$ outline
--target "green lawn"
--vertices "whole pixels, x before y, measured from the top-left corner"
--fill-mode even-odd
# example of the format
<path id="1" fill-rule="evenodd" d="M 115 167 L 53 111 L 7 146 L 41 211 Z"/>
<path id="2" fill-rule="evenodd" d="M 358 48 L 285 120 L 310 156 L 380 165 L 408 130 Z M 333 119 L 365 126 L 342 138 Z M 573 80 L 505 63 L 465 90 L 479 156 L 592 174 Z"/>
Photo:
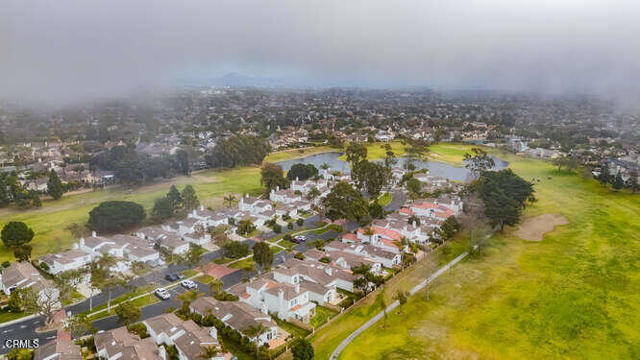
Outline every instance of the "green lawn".
<path id="1" fill-rule="evenodd" d="M 316 308 L 316 315 L 312 318 L 310 320 L 309 324 L 316 328 L 326 323 L 329 319 L 334 317 L 338 312 L 323 306 L 317 305 Z"/>
<path id="2" fill-rule="evenodd" d="M 21 318 L 27 316 L 27 314 L 23 312 L 12 312 L 3 310 L 1 311 L 0 312 L 0 324 L 3 323 Z"/>
<path id="3" fill-rule="evenodd" d="M 295 149 L 275 152 L 268 155 L 264 160 L 264 162 L 275 162 L 294 159 L 320 153 L 334 151 L 338 151 L 337 149 L 326 146 L 319 146 L 301 150 Z"/>
<path id="4" fill-rule="evenodd" d="M 215 278 L 211 276 L 206 274 L 204 274 L 195 278 L 194 281 L 197 281 L 202 283 L 207 284 L 213 281 L 214 279 Z"/>
<path id="5" fill-rule="evenodd" d="M 111 299 L 111 306 L 113 312 L 113 306 L 124 301 L 126 301 L 134 297 L 138 296 L 147 292 L 153 291 L 158 286 L 155 284 L 149 284 L 136 288 L 129 292 L 119 296 Z M 85 314 L 93 313 L 107 308 L 107 303 L 98 306 L 94 306 L 91 311 L 86 310 Z M 105 310 L 103 313 L 104 314 L 108 313 Z"/>
<path id="6" fill-rule="evenodd" d="M 428 156 L 430 160 L 438 161 L 456 165 L 461 166 L 465 163 L 463 163 L 464 154 L 471 151 L 472 145 L 468 144 L 441 143 L 430 146 Z"/>
<path id="7" fill-rule="evenodd" d="M 383 195 L 379 197 L 378 202 L 381 206 L 385 206 L 389 204 L 391 202 L 392 198 L 392 197 L 391 193 L 387 193 L 389 192 L 383 194 Z"/>
<path id="8" fill-rule="evenodd" d="M 489 248 L 480 256 L 462 263 L 436 281 L 431 287 L 430 301 L 426 301 L 424 292 L 414 295 L 397 313 L 389 314 L 386 328 L 381 321 L 354 340 L 343 352 L 341 359 L 454 358 L 499 358 L 628 359 L 640 357 L 640 271 L 640 196 L 623 193 L 613 193 L 602 188 L 593 179 L 585 179 L 576 174 L 558 173 L 550 164 L 500 153 L 502 158 L 511 162 L 512 168 L 525 179 L 538 178 L 543 180 L 535 186 L 539 201 L 525 212 L 527 217 L 548 213 L 561 213 L 571 222 L 547 234 L 542 242 L 528 242 L 515 237 L 511 228 L 494 237 Z M 326 359 L 331 352 L 323 346 L 317 358 Z"/>
<path id="9" fill-rule="evenodd" d="M 367 158 L 370 160 L 381 159 L 386 157 L 386 150 L 382 147 L 385 143 L 378 142 L 374 143 L 366 143 L 367 151 Z M 387 143 L 392 146 L 392 151 L 394 152 L 396 157 L 400 157 L 404 155 L 405 151 L 405 146 L 399 141 L 394 141 Z M 342 160 L 346 160 L 346 156 L 344 155 L 339 158 Z"/>
<path id="10" fill-rule="evenodd" d="M 155 199 L 164 195 L 168 190 L 171 184 L 177 184 L 180 188 L 187 184 L 192 184 L 202 204 L 209 206 L 221 205 L 221 198 L 228 193 L 242 194 L 247 193 L 256 194 L 260 192 L 261 187 L 259 181 L 259 167 L 248 167 L 224 171 L 209 170 L 195 173 L 189 177 L 178 177 L 167 182 L 157 183 L 134 189 L 131 194 L 127 193 L 124 188 L 118 186 L 104 190 L 72 195 L 68 195 L 57 201 L 48 200 L 43 202 L 43 207 L 39 209 L 24 211 L 13 209 L 0 209 L 0 225 L 10 221 L 23 221 L 35 230 L 35 236 L 31 244 L 33 248 L 32 256 L 36 258 L 44 254 L 71 248 L 76 241 L 66 227 L 74 223 L 83 225 L 87 222 L 89 211 L 102 201 L 113 200 L 125 200 L 138 202 L 144 206 L 149 213 Z M 14 260 L 12 252 L 0 244 L 0 262 L 7 260 Z"/>
<path id="11" fill-rule="evenodd" d="M 183 274 L 185 278 L 188 278 L 193 276 L 197 274 L 198 272 L 197 270 L 193 269 L 188 269 L 183 271 L 182 272 L 182 276 Z"/>
<path id="12" fill-rule="evenodd" d="M 289 322 L 280 319 L 276 317 L 273 317 L 273 319 L 277 324 L 280 328 L 284 329 L 288 333 L 298 337 L 305 337 L 310 334 L 310 331 L 306 329 L 297 326 Z"/>
<path id="13" fill-rule="evenodd" d="M 240 260 L 229 265 L 229 268 L 246 270 L 247 271 L 254 271 L 255 269 L 255 262 L 252 257 L 248 257 L 248 258 L 241 260 Z"/>

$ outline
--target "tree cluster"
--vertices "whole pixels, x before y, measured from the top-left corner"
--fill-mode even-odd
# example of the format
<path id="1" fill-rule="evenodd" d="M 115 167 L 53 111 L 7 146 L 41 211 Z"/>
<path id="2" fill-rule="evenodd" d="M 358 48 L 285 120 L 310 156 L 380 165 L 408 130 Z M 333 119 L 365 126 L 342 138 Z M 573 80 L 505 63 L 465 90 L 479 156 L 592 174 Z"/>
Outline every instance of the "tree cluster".
<path id="1" fill-rule="evenodd" d="M 134 147 L 124 146 L 115 146 L 109 150 L 101 152 L 91 159 L 91 165 L 100 169 L 114 171 L 117 178 L 124 183 L 137 184 L 149 181 L 158 178 L 170 178 L 177 174 L 189 174 L 188 155 L 185 157 L 186 152 L 177 151 L 175 155 L 164 155 L 157 157 L 153 157 L 143 154 L 137 152 Z"/>
<path id="2" fill-rule="evenodd" d="M 238 166 L 244 166 L 260 164 L 269 152 L 270 148 L 264 139 L 252 136 L 239 135 L 235 135 L 225 139 L 220 140 L 210 152 L 205 156 L 205 160 L 208 166 L 214 168 L 230 168 Z"/>
<path id="3" fill-rule="evenodd" d="M 134 202 L 124 201 L 108 201 L 100 204 L 89 212 L 89 216 L 88 227 L 93 230 L 103 233 L 116 233 L 133 228 L 139 224 L 146 216 L 145 210 L 141 205 Z"/>
<path id="4" fill-rule="evenodd" d="M 23 222 L 10 221 L 3 228 L 0 234 L 3 244 L 8 248 L 13 250 L 15 258 L 19 261 L 27 261 L 30 257 L 32 248 L 28 243 L 34 238 L 34 231 Z"/>
<path id="5" fill-rule="evenodd" d="M 454 216 L 449 216 L 451 217 L 447 218 L 436 232 L 440 240 L 443 242 L 452 238 L 457 232 L 461 227 L 457 220 Z"/>
<path id="6" fill-rule="evenodd" d="M 528 203 L 535 201 L 533 184 L 524 180 L 509 169 L 496 172 L 491 172 L 487 171 L 483 172 L 478 180 L 473 185 L 478 193 L 485 207 L 485 214 L 494 226 L 499 226 L 502 230 L 505 225 L 514 225 L 518 223 L 520 219 L 522 211 Z"/>
<path id="7" fill-rule="evenodd" d="M 369 208 L 367 203 L 360 193 L 347 182 L 341 181 L 336 184 L 331 190 L 329 194 L 321 201 L 326 215 L 329 219 L 334 220 L 342 219 L 355 220 L 362 223 L 368 221 L 369 217 Z"/>
<path id="8" fill-rule="evenodd" d="M 223 253 L 224 251 L 224 256 L 228 258 L 235 259 L 241 258 L 246 256 L 249 254 L 249 250 L 248 245 L 242 242 L 238 241 L 228 241 L 222 245 Z"/>
<path id="9" fill-rule="evenodd" d="M 0 207 L 7 206 L 13 203 L 19 207 L 25 209 L 41 207 L 42 203 L 38 192 L 25 189 L 18 181 L 16 173 L 0 173 Z"/>
<path id="10" fill-rule="evenodd" d="M 198 208 L 200 204 L 194 189 L 192 185 L 186 185 L 180 193 L 174 184 L 170 188 L 168 193 L 163 197 L 156 199 L 151 214 L 152 219 L 156 221 L 163 221 L 177 215 L 184 215 L 189 212 Z"/>
<path id="11" fill-rule="evenodd" d="M 298 179 L 298 180 L 303 181 L 314 177 L 318 175 L 318 169 L 312 164 L 306 164 L 299 163 L 292 165 L 290 169 L 287 174 L 287 179 L 291 181 Z"/>
<path id="12" fill-rule="evenodd" d="M 279 188 L 284 189 L 289 187 L 289 180 L 284 177 L 282 166 L 271 163 L 267 163 L 262 166 L 261 171 L 261 185 L 265 186 L 265 193 L 268 194 L 272 190 Z"/>
<path id="13" fill-rule="evenodd" d="M 596 178 L 600 184 L 606 187 L 609 185 L 615 190 L 617 191 L 627 187 L 635 193 L 640 190 L 640 186 L 638 183 L 638 171 L 631 171 L 626 182 L 622 176 L 621 172 L 617 172 L 615 175 L 611 174 L 608 163 L 604 162 L 601 167 L 600 172 Z"/>

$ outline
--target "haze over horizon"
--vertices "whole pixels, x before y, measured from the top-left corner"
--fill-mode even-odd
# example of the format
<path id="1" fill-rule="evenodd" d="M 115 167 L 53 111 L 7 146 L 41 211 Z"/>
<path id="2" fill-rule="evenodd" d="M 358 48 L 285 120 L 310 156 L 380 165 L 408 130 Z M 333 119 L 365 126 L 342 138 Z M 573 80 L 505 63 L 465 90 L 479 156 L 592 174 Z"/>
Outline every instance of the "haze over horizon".
<path id="1" fill-rule="evenodd" d="M 288 86 L 354 86 L 377 87 L 420 86 L 442 89 L 480 88 L 513 91 L 529 91 L 551 94 L 583 93 L 619 98 L 628 103 L 640 99 L 640 20 L 640 4 L 633 1 L 578 0 L 556 1 L 513 1 L 499 0 L 477 1 L 324 1 L 311 4 L 294 1 L 219 1 L 189 0 L 181 2 L 160 1 L 85 1 L 59 0 L 52 2 L 11 0 L 4 3 L 0 18 L 0 97 L 25 101 L 40 101 L 64 103 L 129 94 L 139 89 L 161 89 L 187 83 L 200 83 L 234 72 L 278 80 Z"/>

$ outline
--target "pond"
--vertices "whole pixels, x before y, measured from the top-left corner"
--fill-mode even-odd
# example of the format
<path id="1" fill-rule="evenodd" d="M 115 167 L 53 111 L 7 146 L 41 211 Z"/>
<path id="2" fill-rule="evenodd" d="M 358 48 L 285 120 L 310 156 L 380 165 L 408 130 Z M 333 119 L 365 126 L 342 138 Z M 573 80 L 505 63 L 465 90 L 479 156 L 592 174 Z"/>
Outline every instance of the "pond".
<path id="1" fill-rule="evenodd" d="M 411 162 L 415 165 L 416 169 L 428 169 L 429 174 L 445 178 L 456 181 L 465 182 L 470 179 L 470 173 L 465 167 L 458 167 L 435 161 L 426 161 L 399 157 L 396 166 L 404 168 L 407 163 Z M 299 163 L 306 164 L 311 164 L 319 168 L 325 163 L 329 165 L 331 169 L 343 172 L 351 170 L 349 164 L 345 161 L 338 158 L 344 154 L 338 152 L 327 152 L 308 156 L 300 158 L 276 162 L 276 164 L 281 165 L 285 171 L 288 171 L 292 165 Z M 492 156 L 495 163 L 494 170 L 501 170 L 508 167 L 509 163 L 496 157 Z"/>

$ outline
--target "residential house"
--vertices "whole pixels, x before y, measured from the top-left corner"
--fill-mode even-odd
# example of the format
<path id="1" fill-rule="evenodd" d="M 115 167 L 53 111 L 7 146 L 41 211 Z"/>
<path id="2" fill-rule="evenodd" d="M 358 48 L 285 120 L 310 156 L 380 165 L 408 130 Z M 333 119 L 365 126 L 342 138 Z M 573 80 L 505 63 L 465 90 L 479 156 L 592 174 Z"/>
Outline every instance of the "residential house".
<path id="1" fill-rule="evenodd" d="M 92 260 L 91 254 L 81 249 L 74 249 L 54 254 L 44 255 L 39 259 L 40 263 L 45 263 L 48 267 L 48 272 L 53 275 L 72 270 L 77 270 L 82 268 L 89 264 Z"/>
<path id="2" fill-rule="evenodd" d="M 303 200 L 302 195 L 298 194 L 292 189 L 282 189 L 282 190 L 277 187 L 276 189 L 272 189 L 269 195 L 270 200 L 273 202 L 277 202 L 281 204 L 291 204 L 295 202 Z"/>
<path id="3" fill-rule="evenodd" d="M 45 344 L 40 346 L 34 350 L 33 360 L 82 360 L 81 347 L 73 342 L 69 333 L 59 330 L 58 331 L 57 338 Z"/>
<path id="4" fill-rule="evenodd" d="M 294 318 L 303 321 L 308 321 L 315 313 L 315 303 L 311 302 L 309 292 L 301 289 L 300 284 L 279 283 L 272 279 L 268 278 L 269 274 L 264 277 L 248 283 L 239 284 L 230 289 L 231 292 L 239 296 L 240 300 L 258 309 L 264 310 L 276 314 L 279 318 L 284 319 Z"/>
<path id="5" fill-rule="evenodd" d="M 36 268 L 30 262 L 15 262 L 0 271 L 0 283 L 2 290 L 6 295 L 10 295 L 15 289 L 33 288 L 36 292 L 40 300 L 58 299 L 59 295 L 59 290 L 54 285 L 52 281 L 44 278 L 42 276 Z"/>
<path id="6" fill-rule="evenodd" d="M 254 342 L 260 345 L 270 342 L 278 337 L 278 329 L 277 324 L 273 321 L 269 315 L 243 302 L 239 302 L 219 301 L 212 297 L 201 297 L 191 302 L 190 307 L 191 311 L 204 316 L 211 314 L 233 329 L 245 335 L 261 325 L 266 329 L 265 332 L 256 336 L 247 336 Z"/>
<path id="7" fill-rule="evenodd" d="M 244 211 L 248 212 L 252 214 L 257 214 L 269 210 L 273 210 L 273 206 L 267 201 L 252 197 L 249 197 L 247 193 L 245 196 L 241 198 L 238 204 L 239 211 Z"/>
<path id="8" fill-rule="evenodd" d="M 166 352 L 164 347 L 158 347 L 151 338 L 140 339 L 139 336 L 128 332 L 126 327 L 121 327 L 108 331 L 101 331 L 95 334 L 94 339 L 98 358 L 109 360 L 135 360 L 139 359 L 150 360 L 164 360 L 168 359 Z"/>
<path id="9" fill-rule="evenodd" d="M 217 329 L 213 327 L 206 329 L 199 326 L 191 320 L 184 321 L 178 317 L 173 313 L 167 313 L 145 320 L 142 322 L 146 327 L 151 339 L 157 344 L 174 345 L 178 351 L 180 360 L 192 360 L 201 359 L 202 352 L 204 347 L 217 347 L 220 345 L 217 339 Z M 220 353 L 212 359 L 224 359 L 224 354 Z"/>

